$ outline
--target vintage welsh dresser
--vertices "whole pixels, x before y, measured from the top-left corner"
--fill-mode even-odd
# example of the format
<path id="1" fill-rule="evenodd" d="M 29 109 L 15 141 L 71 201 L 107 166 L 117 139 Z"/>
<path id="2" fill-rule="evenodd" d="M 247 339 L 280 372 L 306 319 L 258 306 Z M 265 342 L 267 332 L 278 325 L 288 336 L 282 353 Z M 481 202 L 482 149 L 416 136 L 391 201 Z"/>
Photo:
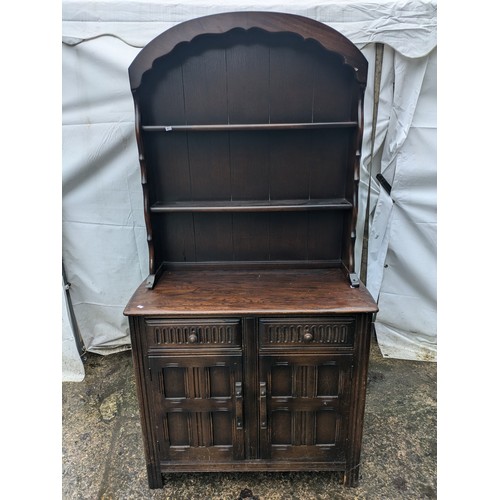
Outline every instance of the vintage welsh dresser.
<path id="1" fill-rule="evenodd" d="M 345 485 L 355 485 L 358 479 L 372 316 L 378 307 L 354 272 L 354 249 L 367 61 L 350 41 L 326 25 L 301 16 L 267 12 L 240 12 L 212 15 L 181 23 L 161 34 L 142 49 L 128 70 L 135 104 L 136 130 L 143 189 L 150 273 L 124 309 L 129 320 L 150 488 L 163 487 L 162 473 L 194 471 L 342 471 Z"/>

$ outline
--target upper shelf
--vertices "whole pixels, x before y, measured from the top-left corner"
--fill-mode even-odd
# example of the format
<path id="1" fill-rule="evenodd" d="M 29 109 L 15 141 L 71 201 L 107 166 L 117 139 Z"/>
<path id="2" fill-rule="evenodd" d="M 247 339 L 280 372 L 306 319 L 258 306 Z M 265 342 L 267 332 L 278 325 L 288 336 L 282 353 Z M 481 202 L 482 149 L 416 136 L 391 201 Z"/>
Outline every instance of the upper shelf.
<path id="1" fill-rule="evenodd" d="M 151 212 L 255 212 L 286 211 L 331 210 L 347 210 L 352 208 L 352 204 L 346 199 L 341 198 L 337 199 L 281 200 L 255 200 L 233 201 L 180 201 L 164 203 L 156 203 L 150 207 Z"/>
<path id="2" fill-rule="evenodd" d="M 194 125 L 145 125 L 141 127 L 144 132 L 188 132 L 225 131 L 241 131 L 264 130 L 322 129 L 337 128 L 351 128 L 359 126 L 357 121 L 342 121 L 338 122 L 288 123 L 266 123 L 244 124 L 216 124 Z"/>

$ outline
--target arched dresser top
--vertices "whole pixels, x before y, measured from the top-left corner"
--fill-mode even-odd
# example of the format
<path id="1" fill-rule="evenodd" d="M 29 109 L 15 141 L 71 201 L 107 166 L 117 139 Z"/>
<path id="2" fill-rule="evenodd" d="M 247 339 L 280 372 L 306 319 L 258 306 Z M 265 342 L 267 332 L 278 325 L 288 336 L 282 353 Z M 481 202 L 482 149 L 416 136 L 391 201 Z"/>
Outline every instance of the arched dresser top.
<path id="1" fill-rule="evenodd" d="M 158 36 L 145 46 L 133 61 L 129 68 L 130 85 L 133 91 L 140 86 L 144 73 L 152 68 L 155 60 L 168 54 L 177 46 L 182 43 L 189 42 L 201 35 L 212 34 L 224 34 L 236 28 L 247 30 L 254 29 L 260 29 L 270 33 L 292 33 L 301 37 L 305 40 L 314 40 L 327 50 L 341 56 L 345 64 L 351 66 L 355 72 L 357 81 L 362 86 L 366 85 L 368 63 L 359 49 L 349 40 L 337 31 L 322 23 L 299 15 L 271 12 L 248 12 L 234 12 L 211 15 L 187 21 L 174 26 Z"/>

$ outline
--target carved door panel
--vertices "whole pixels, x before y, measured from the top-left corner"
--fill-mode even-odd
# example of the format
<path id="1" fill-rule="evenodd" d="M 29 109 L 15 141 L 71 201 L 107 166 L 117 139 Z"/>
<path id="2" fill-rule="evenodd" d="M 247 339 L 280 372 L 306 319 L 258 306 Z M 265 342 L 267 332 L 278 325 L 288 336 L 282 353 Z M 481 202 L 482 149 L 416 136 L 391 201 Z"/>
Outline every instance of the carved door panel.
<path id="1" fill-rule="evenodd" d="M 223 354 L 192 353 L 192 355 L 150 356 L 149 361 L 154 398 L 155 418 L 153 425 L 161 461 L 197 462 L 201 460 L 220 461 L 244 459 L 243 403 L 242 384 L 242 352 Z"/>
<path id="2" fill-rule="evenodd" d="M 274 460 L 316 461 L 320 462 L 329 461 L 341 462 L 346 460 L 346 440 L 349 412 L 350 384 L 352 364 L 352 355 L 336 355 L 291 353 L 289 354 L 264 354 L 260 356 L 259 418 L 261 457 Z"/>

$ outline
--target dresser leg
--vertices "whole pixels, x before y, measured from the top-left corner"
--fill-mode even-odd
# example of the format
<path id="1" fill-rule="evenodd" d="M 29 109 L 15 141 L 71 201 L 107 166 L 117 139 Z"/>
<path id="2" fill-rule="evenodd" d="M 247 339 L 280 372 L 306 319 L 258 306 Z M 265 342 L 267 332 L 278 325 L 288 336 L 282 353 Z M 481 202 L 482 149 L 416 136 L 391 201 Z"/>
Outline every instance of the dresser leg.
<path id="1" fill-rule="evenodd" d="M 149 488 L 152 489 L 159 489 L 163 488 L 163 481 L 161 473 L 159 467 L 157 467 L 152 464 L 148 464 L 147 469 Z"/>
<path id="2" fill-rule="evenodd" d="M 359 478 L 359 468 L 360 468 L 359 464 L 355 466 L 350 468 L 344 474 L 343 484 L 347 487 L 354 487 L 358 486 Z"/>

